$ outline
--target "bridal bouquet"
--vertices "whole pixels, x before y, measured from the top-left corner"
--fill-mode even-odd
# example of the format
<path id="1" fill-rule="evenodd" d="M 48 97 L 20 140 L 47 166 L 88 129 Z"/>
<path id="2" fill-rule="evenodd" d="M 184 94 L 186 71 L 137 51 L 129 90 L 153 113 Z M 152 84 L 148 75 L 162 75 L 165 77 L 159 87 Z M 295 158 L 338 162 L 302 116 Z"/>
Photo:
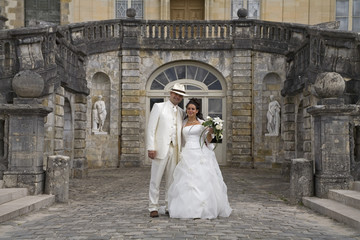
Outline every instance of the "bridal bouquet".
<path id="1" fill-rule="evenodd" d="M 212 128 L 215 136 L 215 140 L 216 144 L 220 142 L 222 140 L 223 136 L 222 131 L 223 133 L 223 123 L 224 121 L 218 117 L 212 118 L 209 116 L 207 116 L 206 121 L 201 124 L 207 128 Z M 200 139 L 206 130 L 207 129 L 205 129 L 202 133 L 200 137 Z M 215 145 L 215 147 L 214 150 L 216 147 Z"/>

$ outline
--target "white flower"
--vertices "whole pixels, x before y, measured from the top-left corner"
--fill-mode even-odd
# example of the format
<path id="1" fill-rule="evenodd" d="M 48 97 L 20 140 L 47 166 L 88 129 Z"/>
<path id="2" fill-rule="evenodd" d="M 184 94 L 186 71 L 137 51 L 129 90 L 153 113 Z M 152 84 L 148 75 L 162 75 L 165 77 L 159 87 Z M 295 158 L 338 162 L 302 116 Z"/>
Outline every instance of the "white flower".
<path id="1" fill-rule="evenodd" d="M 222 129 L 222 125 L 219 124 L 218 126 L 217 124 L 215 128 L 218 130 L 221 130 Z"/>
<path id="2" fill-rule="evenodd" d="M 223 119 L 222 121 L 219 117 L 215 117 L 214 119 L 214 123 L 217 125 L 223 123 Z"/>
<path id="3" fill-rule="evenodd" d="M 219 137 L 219 139 L 222 139 L 223 138 L 223 134 L 220 134 Z"/>
<path id="4" fill-rule="evenodd" d="M 207 115 L 206 120 L 212 120 L 212 119 L 209 115 L 208 117 Z"/>

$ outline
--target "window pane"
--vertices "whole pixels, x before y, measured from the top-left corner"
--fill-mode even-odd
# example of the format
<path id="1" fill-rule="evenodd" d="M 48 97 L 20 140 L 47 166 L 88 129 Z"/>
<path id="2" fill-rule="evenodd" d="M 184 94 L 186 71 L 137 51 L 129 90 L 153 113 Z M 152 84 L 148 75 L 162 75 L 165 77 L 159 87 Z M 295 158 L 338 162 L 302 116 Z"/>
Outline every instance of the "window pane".
<path id="1" fill-rule="evenodd" d="M 337 17 L 336 20 L 340 22 L 340 24 L 339 29 L 342 30 L 348 30 L 348 18 L 346 17 Z"/>
<path id="2" fill-rule="evenodd" d="M 131 7 L 135 9 L 136 13 L 136 14 L 135 18 L 138 19 L 142 19 L 143 17 L 143 0 L 132 0 L 131 3 Z"/>
<path id="3" fill-rule="evenodd" d="M 353 29 L 351 30 L 358 32 L 360 32 L 360 17 L 356 17 L 354 18 L 353 19 Z"/>
<path id="4" fill-rule="evenodd" d="M 208 73 L 208 71 L 202 68 L 198 68 L 198 71 L 196 76 L 196 80 L 200 81 L 201 82 L 202 82 Z"/>
<path id="5" fill-rule="evenodd" d="M 127 5 L 128 1 L 126 0 L 116 0 L 115 10 L 116 12 L 116 18 L 126 18 L 126 10 L 128 7 Z"/>
<path id="6" fill-rule="evenodd" d="M 164 102 L 164 99 L 162 98 L 150 98 L 150 111 L 151 111 L 154 104 L 157 103 Z"/>
<path id="7" fill-rule="evenodd" d="M 176 75 L 175 70 L 174 68 L 170 68 L 165 71 L 166 75 L 170 81 L 174 81 L 177 80 L 177 76 Z"/>
<path id="8" fill-rule="evenodd" d="M 190 85 L 186 85 L 186 90 L 200 90 L 202 89 L 196 86 Z"/>
<path id="9" fill-rule="evenodd" d="M 348 16 L 349 6 L 349 0 L 337 0 L 336 3 L 336 15 L 337 17 L 341 17 Z"/>
<path id="10" fill-rule="evenodd" d="M 154 80 L 151 85 L 150 89 L 153 90 L 160 90 L 164 89 L 164 85 L 160 84 L 158 81 Z"/>
<path id="11" fill-rule="evenodd" d="M 209 99 L 208 105 L 209 107 L 208 111 L 210 115 L 214 116 L 218 116 L 218 117 L 222 118 L 222 100 L 220 99 Z"/>
<path id="12" fill-rule="evenodd" d="M 231 4 L 232 10 L 232 18 L 234 19 L 238 19 L 237 12 L 240 8 L 243 8 L 243 0 L 232 0 L 232 6 Z"/>
<path id="13" fill-rule="evenodd" d="M 195 75 L 197 70 L 197 67 L 191 66 L 187 66 L 187 74 L 186 78 L 189 79 L 195 79 Z"/>
<path id="14" fill-rule="evenodd" d="M 175 67 L 178 78 L 179 79 L 185 79 L 185 66 L 177 66 Z"/>
<path id="15" fill-rule="evenodd" d="M 164 85 L 165 87 L 169 82 L 169 81 L 163 72 L 157 76 L 156 79 L 158 81 Z"/>
<path id="16" fill-rule="evenodd" d="M 219 80 L 218 80 L 214 82 L 210 85 L 208 87 L 209 90 L 222 90 L 222 88 L 221 84 Z"/>
<path id="17" fill-rule="evenodd" d="M 360 0 L 353 0 L 353 17 L 357 17 L 360 16 Z M 354 22 L 353 25 L 354 27 Z M 355 27 L 357 27 L 356 25 Z"/>
<path id="18" fill-rule="evenodd" d="M 249 0 L 248 5 L 248 18 L 251 19 L 260 19 L 260 4 L 259 0 Z"/>
<path id="19" fill-rule="evenodd" d="M 214 74 L 209 73 L 204 82 L 204 84 L 208 85 L 207 86 L 214 82 L 214 81 L 218 79 L 213 75 Z"/>

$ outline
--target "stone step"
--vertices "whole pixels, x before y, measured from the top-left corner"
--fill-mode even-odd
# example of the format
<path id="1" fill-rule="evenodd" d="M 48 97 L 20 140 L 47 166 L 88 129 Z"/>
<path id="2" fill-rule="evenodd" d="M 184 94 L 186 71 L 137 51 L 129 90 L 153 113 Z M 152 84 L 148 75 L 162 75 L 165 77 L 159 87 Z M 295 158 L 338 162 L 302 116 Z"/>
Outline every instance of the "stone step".
<path id="1" fill-rule="evenodd" d="M 47 207 L 51 205 L 55 202 L 55 196 L 53 195 L 36 195 L 34 196 L 28 196 L 17 199 L 0 205 L 0 223 L 11 219 L 40 209 L 44 207 Z"/>
<path id="2" fill-rule="evenodd" d="M 328 194 L 328 198 L 336 201 L 348 206 L 359 209 L 360 211 L 360 193 L 359 191 L 349 190 L 329 190 Z"/>
<path id="3" fill-rule="evenodd" d="M 323 199 L 315 197 L 303 197 L 303 203 L 304 205 L 321 214 L 325 215 L 338 221 L 353 227 L 356 229 L 360 229 L 360 210 L 343 204 L 333 200 L 329 199 Z"/>
<path id="4" fill-rule="evenodd" d="M 360 191 L 360 181 L 355 181 L 352 185 L 352 189 L 356 191 Z"/>
<path id="5" fill-rule="evenodd" d="M 0 189 L 0 204 L 1 204 L 18 199 L 24 197 L 28 195 L 28 191 L 27 188 L 2 188 L 4 189 Z"/>

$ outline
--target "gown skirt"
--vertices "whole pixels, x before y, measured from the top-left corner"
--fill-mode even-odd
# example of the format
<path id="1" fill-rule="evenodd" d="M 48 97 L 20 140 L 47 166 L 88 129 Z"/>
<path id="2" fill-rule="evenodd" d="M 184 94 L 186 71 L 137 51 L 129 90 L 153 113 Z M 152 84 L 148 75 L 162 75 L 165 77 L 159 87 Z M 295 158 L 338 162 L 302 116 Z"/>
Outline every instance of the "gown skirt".
<path id="1" fill-rule="evenodd" d="M 169 213 L 171 218 L 194 218 L 211 219 L 219 217 L 228 217 L 232 210 L 228 202 L 227 187 L 223 180 L 221 172 L 214 153 L 206 144 L 200 144 L 200 137 L 201 133 L 205 128 L 201 125 L 188 126 L 183 128 L 183 136 L 185 140 L 185 145 L 182 150 L 180 160 L 174 171 L 173 180 L 168 192 L 169 204 Z"/>

